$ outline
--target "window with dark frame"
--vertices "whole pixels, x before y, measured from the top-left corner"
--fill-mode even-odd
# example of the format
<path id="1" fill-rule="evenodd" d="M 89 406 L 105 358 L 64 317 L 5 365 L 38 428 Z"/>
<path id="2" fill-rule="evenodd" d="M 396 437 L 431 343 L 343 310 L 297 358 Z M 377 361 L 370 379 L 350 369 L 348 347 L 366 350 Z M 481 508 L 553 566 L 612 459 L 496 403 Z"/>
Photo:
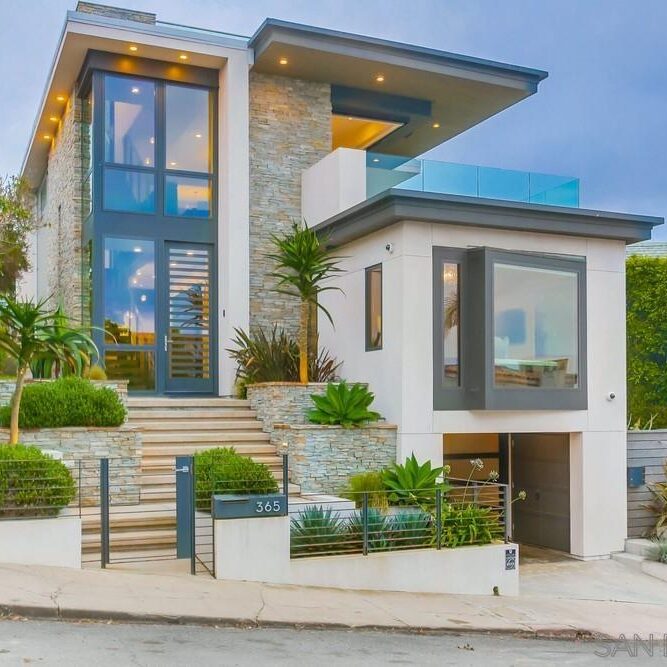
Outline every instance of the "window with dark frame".
<path id="1" fill-rule="evenodd" d="M 366 351 L 382 350 L 383 342 L 382 288 L 382 265 L 378 264 L 365 269 L 365 329 L 366 333 L 365 338 Z"/>

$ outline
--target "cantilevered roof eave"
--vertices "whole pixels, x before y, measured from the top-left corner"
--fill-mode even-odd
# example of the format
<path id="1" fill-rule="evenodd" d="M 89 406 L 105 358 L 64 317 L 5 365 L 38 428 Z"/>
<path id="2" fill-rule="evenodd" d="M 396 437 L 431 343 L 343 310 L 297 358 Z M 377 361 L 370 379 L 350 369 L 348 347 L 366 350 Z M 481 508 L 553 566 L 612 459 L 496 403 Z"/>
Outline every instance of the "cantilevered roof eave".
<path id="1" fill-rule="evenodd" d="M 315 226 L 314 230 L 332 246 L 341 246 L 402 221 L 411 221 L 462 226 L 502 229 L 530 233 L 544 233 L 580 237 L 619 240 L 629 244 L 649 239 L 653 228 L 664 223 L 664 218 L 620 213 L 453 195 L 427 193 L 414 191 L 393 189 L 379 194 Z"/>

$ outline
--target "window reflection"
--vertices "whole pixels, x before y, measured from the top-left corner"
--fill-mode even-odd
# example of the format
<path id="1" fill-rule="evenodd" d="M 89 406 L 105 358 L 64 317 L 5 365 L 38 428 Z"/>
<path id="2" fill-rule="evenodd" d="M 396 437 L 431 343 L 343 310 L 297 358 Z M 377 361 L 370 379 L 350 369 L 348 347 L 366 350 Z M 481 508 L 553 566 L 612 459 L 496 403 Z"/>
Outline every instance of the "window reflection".
<path id="1" fill-rule="evenodd" d="M 152 345 L 155 341 L 155 279 L 154 242 L 125 239 L 106 238 L 105 242 L 104 259 L 104 296 L 105 340 L 109 343 L 140 345 Z"/>
<path id="2" fill-rule="evenodd" d="M 459 297 L 459 265 L 455 263 L 443 263 L 443 329 L 444 333 L 443 342 L 443 358 L 444 362 L 443 375 L 444 386 L 455 387 L 460 384 L 459 338 L 460 310 Z"/>
<path id="3" fill-rule="evenodd" d="M 105 353 L 105 370 L 109 379 L 128 380 L 128 390 L 133 391 L 155 391 L 155 365 L 154 352 L 148 351 L 120 351 L 110 350 Z"/>
<path id="4" fill-rule="evenodd" d="M 169 175 L 165 177 L 165 214 L 186 217 L 209 217 L 211 208 L 211 189 L 208 179 L 185 177 Z"/>
<path id="5" fill-rule="evenodd" d="M 140 213 L 153 213 L 155 209 L 155 176 L 149 172 L 138 171 L 134 172 L 115 168 L 104 168 L 103 195 L 103 207 L 107 210 Z"/>
<path id="6" fill-rule="evenodd" d="M 382 336 L 383 332 L 382 323 L 382 266 L 379 265 L 366 269 L 366 291 L 367 301 L 366 324 L 367 337 L 366 344 L 367 350 L 377 350 L 382 348 L 383 340 Z"/>
<path id="7" fill-rule="evenodd" d="M 207 173 L 212 172 L 211 130 L 210 132 L 211 116 L 210 92 L 204 89 L 175 85 L 167 85 L 165 90 L 166 98 L 166 169 Z"/>
<path id="8" fill-rule="evenodd" d="M 118 164 L 153 167 L 155 162 L 155 84 L 150 81 L 128 77 L 105 75 L 105 161 Z"/>
<path id="9" fill-rule="evenodd" d="M 572 272 L 496 263 L 494 267 L 494 337 L 495 385 L 505 387 L 539 387 L 576 388 L 578 383 L 578 275 Z"/>

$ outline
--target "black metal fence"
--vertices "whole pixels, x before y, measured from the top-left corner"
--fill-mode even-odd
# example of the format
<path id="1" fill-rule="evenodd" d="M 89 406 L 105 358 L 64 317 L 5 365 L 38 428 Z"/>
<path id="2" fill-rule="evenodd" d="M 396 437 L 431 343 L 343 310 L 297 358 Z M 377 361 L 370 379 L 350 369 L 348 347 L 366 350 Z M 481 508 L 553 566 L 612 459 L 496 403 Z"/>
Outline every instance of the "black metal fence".
<path id="1" fill-rule="evenodd" d="M 293 558 L 330 555 L 357 554 L 414 549 L 437 549 L 486 544 L 509 539 L 511 501 L 507 485 L 487 482 L 470 482 L 466 480 L 449 480 L 447 485 L 425 489 L 406 489 L 397 494 L 393 491 L 377 491 L 348 494 L 348 500 L 302 496 L 290 509 L 291 554 Z"/>

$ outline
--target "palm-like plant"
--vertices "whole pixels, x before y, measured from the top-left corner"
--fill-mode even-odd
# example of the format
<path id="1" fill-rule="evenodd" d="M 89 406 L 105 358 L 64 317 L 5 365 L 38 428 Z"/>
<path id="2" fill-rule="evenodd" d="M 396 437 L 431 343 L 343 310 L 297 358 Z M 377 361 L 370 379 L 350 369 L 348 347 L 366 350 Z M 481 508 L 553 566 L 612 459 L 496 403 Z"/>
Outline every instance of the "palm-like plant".
<path id="1" fill-rule="evenodd" d="M 314 305 L 322 311 L 333 325 L 332 317 L 326 308 L 318 302 L 318 297 L 323 291 L 334 290 L 343 291 L 337 287 L 324 284 L 327 279 L 343 271 L 337 266 L 340 258 L 332 255 L 313 230 L 309 229 L 305 224 L 294 223 L 290 233 L 283 237 L 271 236 L 276 251 L 267 255 L 276 263 L 275 271 L 269 274 L 278 280 L 276 292 L 300 298 L 299 334 L 298 338 L 299 356 L 299 380 L 303 383 L 309 382 L 308 353 L 308 326 L 310 309 Z"/>
<path id="2" fill-rule="evenodd" d="M 48 356 L 79 374 L 90 363 L 92 355 L 97 353 L 97 348 L 89 335 L 80 329 L 71 327 L 59 314 L 59 309 L 52 311 L 45 309 L 46 301 L 35 302 L 31 300 L 21 301 L 5 296 L 0 301 L 0 349 L 17 362 L 16 386 L 11 399 L 10 436 L 9 444 L 17 444 L 19 435 L 19 419 L 20 403 L 27 372 L 34 361 L 41 356 Z"/>

